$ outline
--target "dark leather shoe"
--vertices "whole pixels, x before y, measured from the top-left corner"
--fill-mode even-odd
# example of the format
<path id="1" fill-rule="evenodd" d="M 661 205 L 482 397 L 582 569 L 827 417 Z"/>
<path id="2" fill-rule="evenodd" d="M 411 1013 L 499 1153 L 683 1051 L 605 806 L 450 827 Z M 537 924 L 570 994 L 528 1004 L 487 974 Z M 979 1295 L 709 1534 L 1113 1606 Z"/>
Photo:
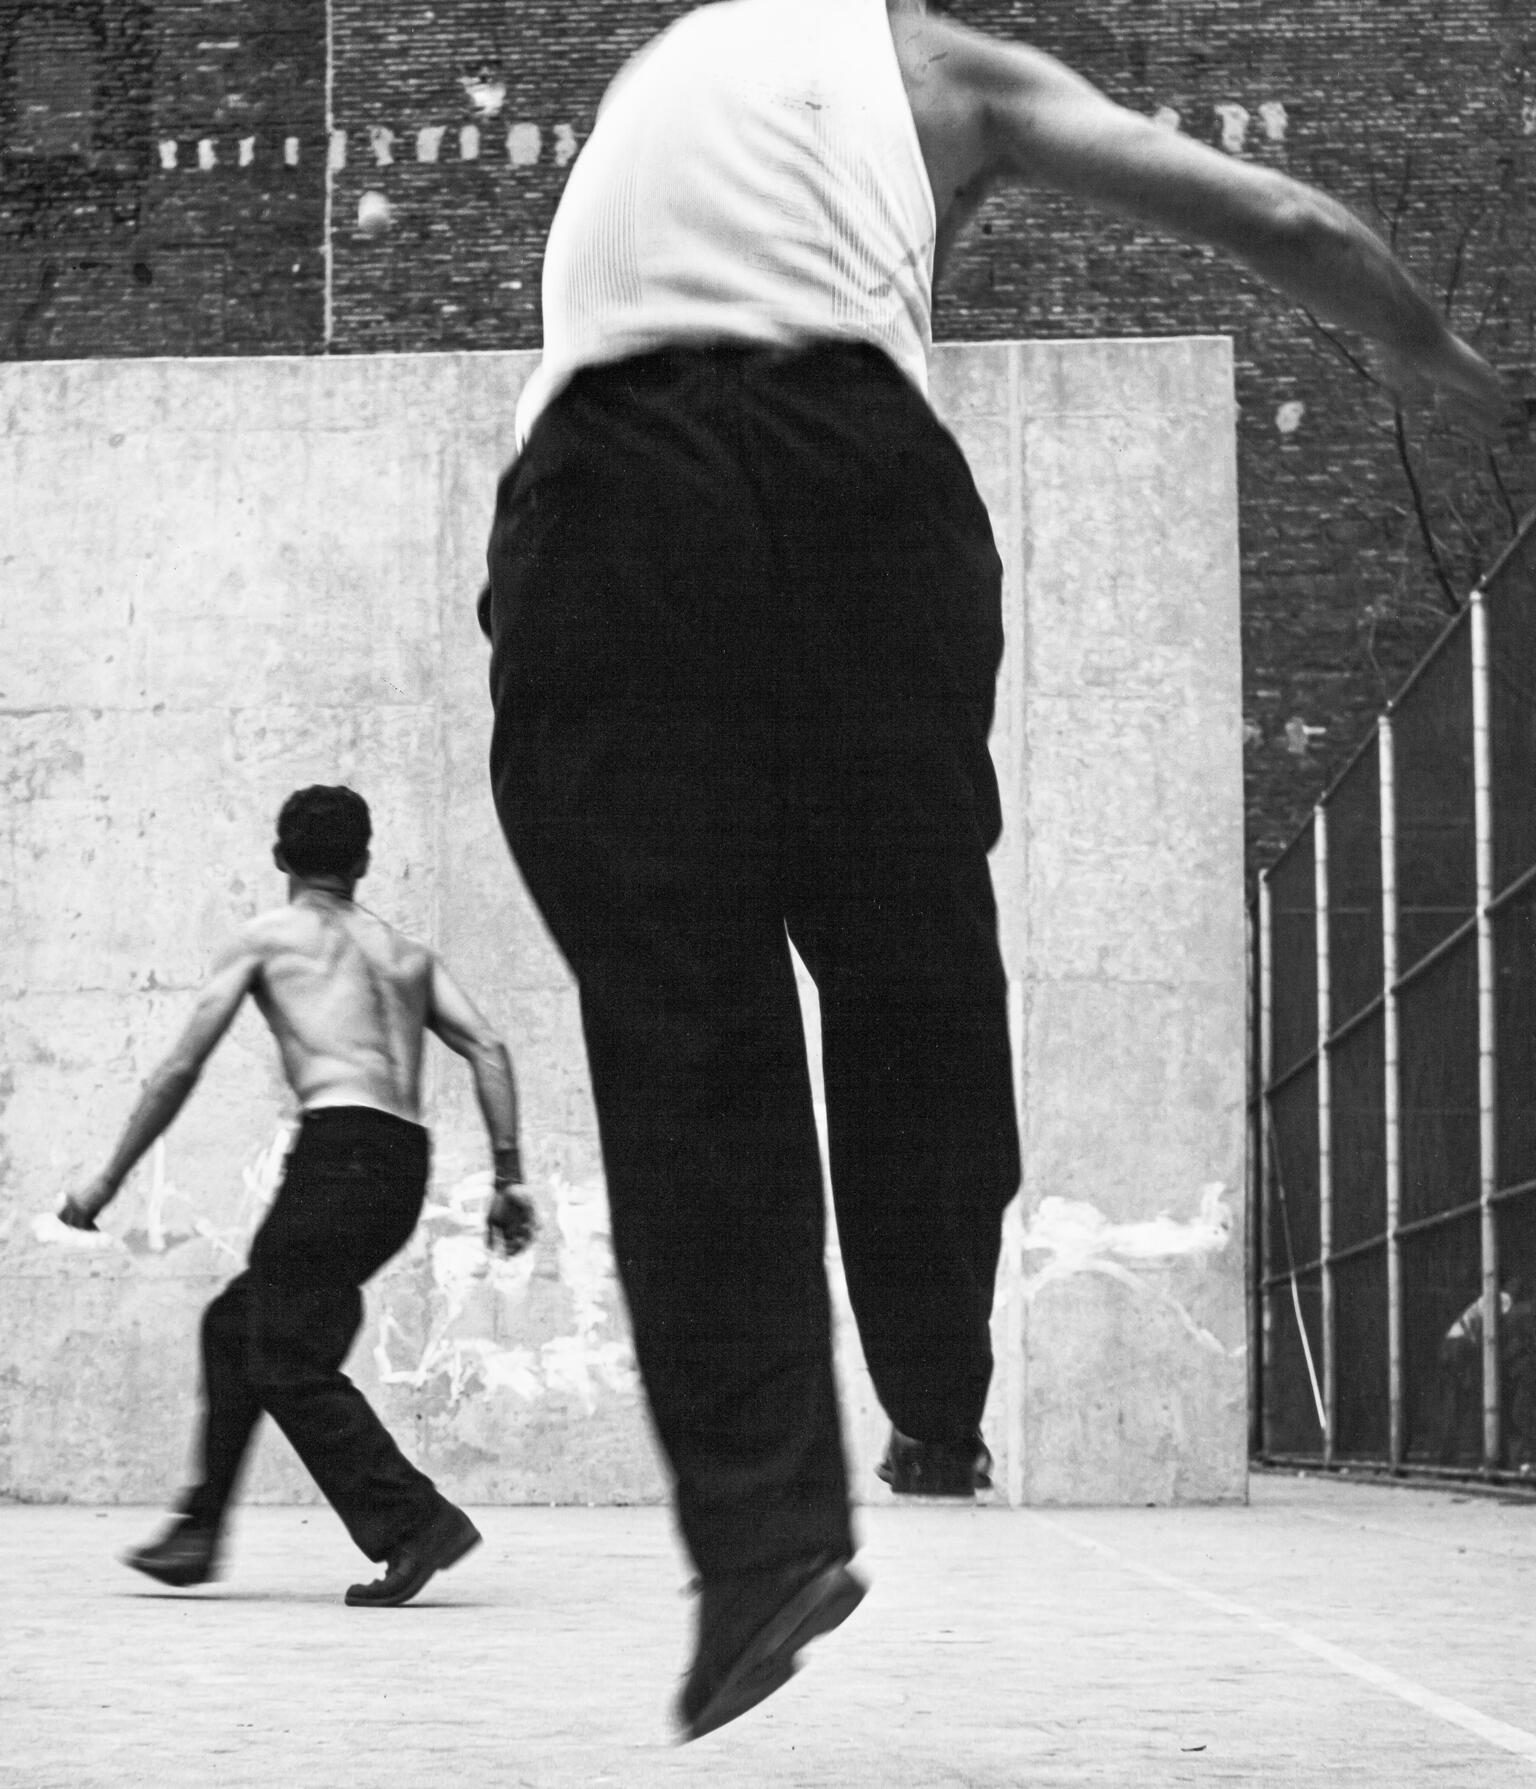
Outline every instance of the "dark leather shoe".
<path id="1" fill-rule="evenodd" d="M 978 1490 L 990 1489 L 992 1458 L 978 1429 L 967 1443 L 961 1445 L 917 1441 L 893 1428 L 885 1457 L 875 1468 L 876 1475 L 886 1482 L 896 1494 L 968 1499 Z"/>
<path id="2" fill-rule="evenodd" d="M 452 1566 L 481 1541 L 481 1534 L 463 1511 L 445 1501 L 435 1516 L 423 1528 L 405 1540 L 387 1558 L 385 1575 L 372 1583 L 351 1585 L 344 1596 L 348 1606 L 383 1607 L 399 1606 L 417 1595 L 437 1572 Z"/>
<path id="3" fill-rule="evenodd" d="M 848 1558 L 829 1554 L 797 1560 L 780 1567 L 706 1577 L 701 1582 L 698 1642 L 695 1657 L 676 1707 L 684 1739 L 696 1739 L 736 1718 L 787 1683 L 797 1668 L 796 1654 L 807 1642 L 839 1626 L 864 1598 L 867 1586 L 848 1569 Z"/>
<path id="4" fill-rule="evenodd" d="M 215 1530 L 198 1524 L 188 1517 L 179 1517 L 158 1539 L 122 1556 L 122 1562 L 168 1586 L 183 1588 L 207 1582 L 218 1575 L 219 1536 Z"/>

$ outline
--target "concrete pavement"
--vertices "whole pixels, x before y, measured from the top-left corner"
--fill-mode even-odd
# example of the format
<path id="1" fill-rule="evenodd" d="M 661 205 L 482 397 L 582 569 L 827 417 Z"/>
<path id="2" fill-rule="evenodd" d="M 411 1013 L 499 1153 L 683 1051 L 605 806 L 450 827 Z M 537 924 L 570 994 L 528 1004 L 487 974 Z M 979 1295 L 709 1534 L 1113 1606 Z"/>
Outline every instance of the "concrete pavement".
<path id="1" fill-rule="evenodd" d="M 164 1592 L 117 1564 L 114 1555 L 158 1528 L 152 1510 L 0 1506 L 0 1783 L 8 1789 L 395 1789 L 559 1789 L 706 1784 L 742 1789 L 914 1789 L 1253 1784 L 1503 1789 L 1536 1779 L 1536 1506 L 1439 1491 L 1262 1477 L 1247 1508 L 1010 1511 L 1002 1508 L 876 1507 L 860 1513 L 870 1597 L 840 1632 L 812 1645 L 794 1683 L 737 1723 L 685 1748 L 672 1744 L 667 1709 L 689 1649 L 692 1609 L 667 1513 L 653 1508 L 496 1508 L 475 1512 L 487 1544 L 401 1611 L 349 1610 L 339 1600 L 348 1581 L 373 1575 L 326 1508 L 248 1508 L 239 1515 L 226 1578 L 200 1591 Z"/>

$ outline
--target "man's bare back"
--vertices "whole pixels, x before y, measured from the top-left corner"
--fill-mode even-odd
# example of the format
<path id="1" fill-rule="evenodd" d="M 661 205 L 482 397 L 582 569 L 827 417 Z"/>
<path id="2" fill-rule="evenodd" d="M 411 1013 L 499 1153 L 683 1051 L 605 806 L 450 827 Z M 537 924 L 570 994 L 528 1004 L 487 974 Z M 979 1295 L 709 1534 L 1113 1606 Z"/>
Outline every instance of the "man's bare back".
<path id="1" fill-rule="evenodd" d="M 285 907 L 259 915 L 243 929 L 239 942 L 251 964 L 250 991 L 276 1042 L 287 1081 L 303 1110 L 343 1105 L 372 1107 L 414 1122 L 420 1122 L 420 1076 L 426 1025 L 432 1009 L 434 958 L 432 953 L 354 902 L 321 890 L 306 890 Z"/>

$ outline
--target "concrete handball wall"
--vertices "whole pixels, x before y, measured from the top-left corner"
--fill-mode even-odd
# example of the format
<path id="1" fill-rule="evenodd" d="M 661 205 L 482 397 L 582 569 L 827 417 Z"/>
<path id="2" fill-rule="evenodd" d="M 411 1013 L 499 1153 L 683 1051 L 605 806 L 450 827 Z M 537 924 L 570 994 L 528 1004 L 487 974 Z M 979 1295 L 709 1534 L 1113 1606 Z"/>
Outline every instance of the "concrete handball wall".
<path id="1" fill-rule="evenodd" d="M 156 1502 L 181 1480 L 196 1402 L 196 1323 L 205 1300 L 234 1269 L 281 1164 L 285 1096 L 261 1022 L 245 1014 L 182 1116 L 119 1199 L 105 1241 L 65 1233 L 47 1214 L 108 1150 L 141 1078 L 175 1033 L 211 952 L 236 921 L 284 895 L 267 856 L 274 812 L 289 788 L 314 780 L 353 782 L 374 804 L 377 860 L 363 899 L 438 946 L 510 1041 L 523 1091 L 527 1161 L 543 1224 L 531 1255 L 492 1262 L 479 1236 L 487 1159 L 467 1075 L 441 1051 L 430 1060 L 429 1107 L 437 1141 L 433 1191 L 417 1238 L 375 1285 L 352 1369 L 411 1452 L 464 1500 L 629 1501 L 662 1495 L 611 1266 L 600 1165 L 572 987 L 508 863 L 485 788 L 485 653 L 472 616 L 491 501 L 530 354 L 47 363 L 0 368 L 0 772 L 6 779 L 0 1034 L 0 1496 Z M 1163 1501 L 1241 1496 L 1244 1484 L 1242 827 L 1233 412 L 1229 345 L 1208 340 L 948 347 L 934 360 L 935 399 L 975 466 L 1007 566 L 1008 645 L 995 739 L 1009 823 L 995 863 L 1012 984 L 1027 1180 L 1010 1218 L 996 1317 L 999 1366 L 987 1422 L 1005 1493 L 1016 1501 Z M 839 1344 L 859 1494 L 885 1497 L 869 1470 L 885 1437 L 843 1303 Z M 265 1431 L 248 1494 L 273 1501 L 314 1495 L 284 1442 Z"/>
<path id="2" fill-rule="evenodd" d="M 0 358 L 523 349 L 540 345 L 539 272 L 549 221 L 604 90 L 623 60 L 693 3 L 686 0 L 261 0 L 0 0 Z M 1216 256 L 1023 186 L 993 194 L 950 256 L 934 316 L 941 341 L 1216 333 L 1234 337 L 1240 409 L 1248 843 L 1252 868 L 1274 859 L 1444 624 L 1447 603 L 1419 522 L 1420 499 L 1452 592 L 1464 595 L 1536 501 L 1536 453 L 1487 453 L 1428 409 L 1409 416 L 1406 441 L 1418 492 L 1406 476 L 1391 412 L 1304 315 Z M 954 0 L 964 23 L 1058 55 L 1121 103 L 1236 158 L 1323 186 L 1389 237 L 1459 327 L 1536 396 L 1536 7 L 1519 0 Z M 358 228 L 359 200 L 371 190 L 388 196 L 394 223 L 378 236 Z"/>

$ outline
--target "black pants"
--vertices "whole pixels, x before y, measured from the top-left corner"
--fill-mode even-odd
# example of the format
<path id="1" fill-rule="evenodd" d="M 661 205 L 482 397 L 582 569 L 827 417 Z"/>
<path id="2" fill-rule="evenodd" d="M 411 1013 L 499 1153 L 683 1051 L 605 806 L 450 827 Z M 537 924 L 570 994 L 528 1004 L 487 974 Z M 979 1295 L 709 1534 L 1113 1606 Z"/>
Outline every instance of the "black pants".
<path id="1" fill-rule="evenodd" d="M 1004 990 L 987 856 L 1001 825 L 987 742 L 1001 642 L 1000 568 L 986 515 L 958 447 L 898 371 L 874 349 L 830 346 L 796 354 L 716 348 L 660 353 L 581 373 L 544 415 L 500 488 L 481 617 L 492 639 L 494 800 L 513 854 L 577 980 L 609 1189 L 615 1250 L 655 1424 L 675 1474 L 684 1537 L 704 1573 L 771 1564 L 812 1548 L 849 1545 L 845 1467 L 833 1379 L 821 1177 L 789 939 L 819 985 L 835 1213 L 849 1290 L 876 1390 L 897 1427 L 921 1439 L 960 1439 L 978 1424 L 991 1374 L 989 1322 L 1003 1211 L 1019 1176 Z"/>
<path id="2" fill-rule="evenodd" d="M 274 1203 L 253 1242 L 248 1267 L 209 1305 L 202 1323 L 203 1391 L 202 1480 L 183 1500 L 183 1510 L 203 1525 L 218 1527 L 233 1496 L 254 1429 L 263 1410 L 277 1423 L 363 1553 L 378 1561 L 434 1514 L 441 1500 L 430 1480 L 407 1461 L 355 1385 L 340 1370 L 363 1318 L 362 1285 L 405 1244 L 418 1221 L 426 1188 L 430 1144 L 422 1127 L 370 1108 L 338 1106 L 305 1114 Z"/>

